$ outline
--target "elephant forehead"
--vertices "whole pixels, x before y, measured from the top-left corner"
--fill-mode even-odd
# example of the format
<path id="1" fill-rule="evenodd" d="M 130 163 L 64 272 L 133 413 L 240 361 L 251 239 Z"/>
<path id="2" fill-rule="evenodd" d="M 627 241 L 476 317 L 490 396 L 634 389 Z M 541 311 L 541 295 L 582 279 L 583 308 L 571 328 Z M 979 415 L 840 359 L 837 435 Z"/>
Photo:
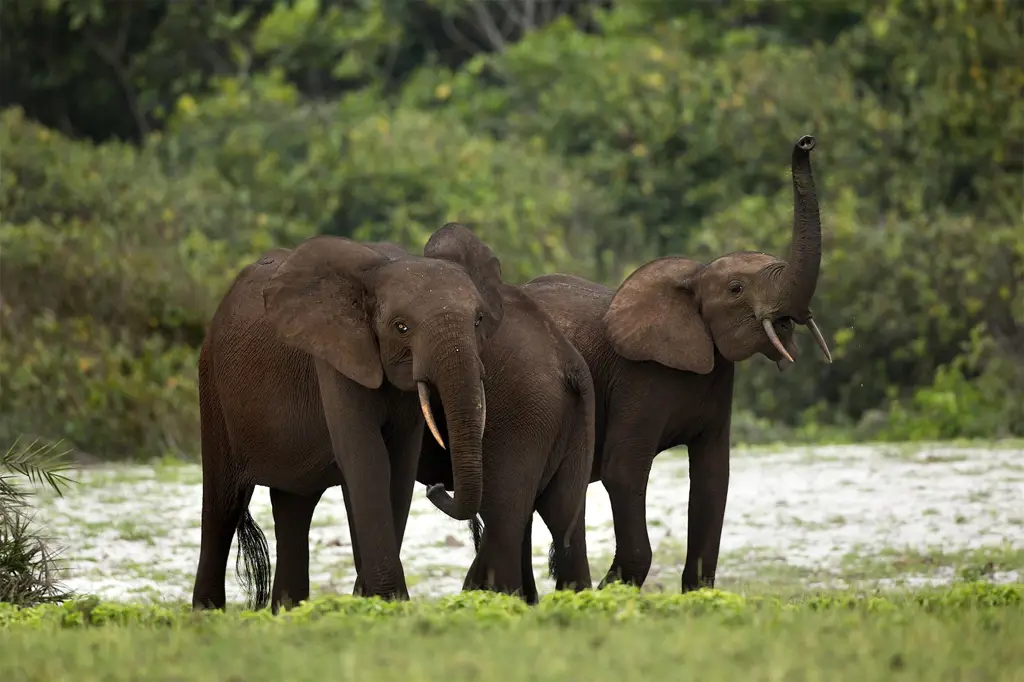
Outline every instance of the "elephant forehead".
<path id="1" fill-rule="evenodd" d="M 704 277 L 724 278 L 738 276 L 755 276 L 768 267 L 781 262 L 777 258 L 768 254 L 757 252 L 741 252 L 720 257 L 707 265 L 704 272 Z"/>
<path id="2" fill-rule="evenodd" d="M 376 284 L 376 291 L 378 298 L 396 304 L 406 303 L 420 305 L 432 303 L 458 307 L 464 306 L 474 308 L 481 303 L 481 297 L 473 282 L 465 271 L 457 265 L 445 261 L 429 262 L 400 262 L 392 262 L 380 270 Z"/>

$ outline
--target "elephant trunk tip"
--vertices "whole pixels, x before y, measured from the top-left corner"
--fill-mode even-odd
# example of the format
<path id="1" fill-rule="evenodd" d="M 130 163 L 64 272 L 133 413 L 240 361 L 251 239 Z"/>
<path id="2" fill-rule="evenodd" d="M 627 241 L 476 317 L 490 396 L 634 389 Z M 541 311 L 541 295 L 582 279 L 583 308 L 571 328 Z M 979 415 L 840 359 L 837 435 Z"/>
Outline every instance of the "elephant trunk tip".
<path id="1" fill-rule="evenodd" d="M 795 147 L 805 152 L 809 152 L 815 148 L 816 144 L 816 140 L 814 136 L 810 135 L 802 135 L 797 141 Z"/>
<path id="2" fill-rule="evenodd" d="M 445 490 L 444 484 L 439 483 L 430 486 L 427 490 L 426 495 L 431 502 L 441 511 L 450 517 L 455 520 L 462 521 L 474 519 L 479 510 L 479 503 L 472 505 L 466 505 L 458 503 L 452 495 Z"/>

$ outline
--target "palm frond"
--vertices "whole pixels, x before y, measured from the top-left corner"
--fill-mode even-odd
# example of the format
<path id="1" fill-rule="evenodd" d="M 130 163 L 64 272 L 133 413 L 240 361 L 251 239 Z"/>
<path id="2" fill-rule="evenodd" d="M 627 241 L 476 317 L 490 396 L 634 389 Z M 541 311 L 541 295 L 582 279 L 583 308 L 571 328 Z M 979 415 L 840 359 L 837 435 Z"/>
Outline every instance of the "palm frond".
<path id="1" fill-rule="evenodd" d="M 51 488 L 58 496 L 62 496 L 64 489 L 74 482 L 67 476 L 62 473 L 71 467 L 71 462 L 65 458 L 71 449 L 58 451 L 57 447 L 61 441 L 51 442 L 39 444 L 38 438 L 27 445 L 18 447 L 19 438 L 10 445 L 0 459 L 0 471 L 4 470 L 18 474 L 39 485 L 45 485 Z M 0 494 L 13 487 L 9 476 L 0 475 Z"/>
<path id="2" fill-rule="evenodd" d="M 51 549 L 49 539 L 42 534 L 41 530 L 32 526 L 34 515 L 27 500 L 35 492 L 27 486 L 19 485 L 19 478 L 27 478 L 30 483 L 49 487 L 59 496 L 63 496 L 64 490 L 74 481 L 63 473 L 72 465 L 65 457 L 68 451 L 58 451 L 59 442 L 40 444 L 37 439 L 26 445 L 19 445 L 19 440 L 15 440 L 0 457 L 0 601 L 23 606 L 62 601 L 71 595 L 59 582 L 60 569 L 59 552 Z"/>

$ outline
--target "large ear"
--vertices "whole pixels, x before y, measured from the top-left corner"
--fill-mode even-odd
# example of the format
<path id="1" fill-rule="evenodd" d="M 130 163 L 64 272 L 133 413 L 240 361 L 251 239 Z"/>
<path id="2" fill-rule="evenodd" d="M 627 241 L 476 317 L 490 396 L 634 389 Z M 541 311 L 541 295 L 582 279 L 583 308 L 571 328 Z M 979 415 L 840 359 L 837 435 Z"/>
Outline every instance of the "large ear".
<path id="1" fill-rule="evenodd" d="M 500 262 L 488 246 L 466 227 L 456 223 L 447 223 L 435 232 L 429 239 L 424 248 L 424 257 L 443 259 L 457 263 L 465 269 L 475 284 L 484 301 L 485 307 L 485 317 L 482 325 L 487 336 L 491 336 L 500 324 L 503 317 L 503 305 L 500 287 L 502 283 Z"/>
<path id="2" fill-rule="evenodd" d="M 703 374 L 709 373 L 714 367 L 714 346 L 709 330 L 700 315 L 695 295 L 697 275 L 703 265 L 685 258 L 669 257 L 649 262 L 632 273 L 618 289 L 604 317 L 606 331 L 615 351 L 624 358 L 635 361 L 653 361 L 672 368 Z"/>
<path id="3" fill-rule="evenodd" d="M 290 345 L 326 361 L 344 375 L 368 388 L 377 388 L 382 384 L 383 374 L 376 337 L 372 328 L 367 305 L 368 293 L 363 283 L 363 276 L 388 260 L 386 256 L 364 245 L 343 238 L 331 236 L 317 236 L 307 240 L 289 254 L 263 288 L 264 307 L 268 318 L 282 340 Z"/>

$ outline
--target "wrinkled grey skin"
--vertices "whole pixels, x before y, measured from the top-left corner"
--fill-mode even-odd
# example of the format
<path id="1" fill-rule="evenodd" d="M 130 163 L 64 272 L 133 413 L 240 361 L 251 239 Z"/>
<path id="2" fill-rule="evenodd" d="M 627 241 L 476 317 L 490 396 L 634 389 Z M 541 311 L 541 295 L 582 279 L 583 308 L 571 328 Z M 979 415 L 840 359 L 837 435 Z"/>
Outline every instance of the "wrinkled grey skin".
<path id="1" fill-rule="evenodd" d="M 608 493 L 613 512 L 616 541 L 615 557 L 602 585 L 615 579 L 642 586 L 650 569 L 652 553 L 645 517 L 646 488 L 654 457 L 662 450 L 687 445 L 691 475 L 686 560 L 682 575 L 682 591 L 714 585 L 728 486 L 734 365 L 760 352 L 784 370 L 795 359 L 794 324 L 807 325 L 830 363 L 831 356 L 809 308 L 817 283 L 821 256 L 821 223 L 809 155 L 815 139 L 804 135 L 793 148 L 794 221 L 790 251 L 787 261 L 757 251 L 727 254 L 707 264 L 680 257 L 661 258 L 638 268 L 616 291 L 574 276 L 558 274 L 538 277 L 521 288 L 541 304 L 587 360 L 597 393 L 597 433 L 592 481 L 601 480 Z"/>
<path id="2" fill-rule="evenodd" d="M 539 599 L 532 564 L 531 520 L 537 510 L 553 538 L 550 567 L 557 589 L 589 589 L 592 585 L 585 540 L 584 510 L 594 451 L 594 388 L 585 360 L 537 303 L 517 287 L 506 283 L 501 288 L 504 322 L 480 351 L 486 372 L 484 381 L 487 404 L 483 449 L 484 492 L 480 515 L 485 527 L 477 545 L 477 554 L 462 586 L 465 590 L 484 589 L 520 595 L 530 604 Z M 428 497 L 443 511 L 454 503 L 446 489 L 453 489 L 451 458 L 441 443 L 447 439 L 447 425 L 437 419 L 437 438 L 426 431 L 416 480 L 430 486 Z M 424 248 L 424 255 L 463 264 L 479 259 L 476 252 L 484 246 L 468 228 L 450 223 L 434 233 Z M 434 398 L 431 410 L 440 415 L 442 402 Z"/>
<path id="3" fill-rule="evenodd" d="M 413 490 L 425 422 L 417 393 L 426 388 L 443 400 L 454 471 L 454 496 L 449 511 L 458 518 L 471 519 L 479 512 L 483 493 L 482 443 L 484 423 L 481 347 L 500 325 L 503 316 L 499 272 L 489 265 L 489 249 L 476 252 L 481 261 L 459 265 L 445 260 L 413 256 L 390 244 L 367 245 L 332 236 L 317 236 L 293 249 L 274 249 L 240 272 L 217 309 L 200 352 L 199 375 L 203 476 L 202 541 L 193 597 L 193 608 L 224 608 L 226 563 L 235 529 L 250 578 L 256 583 L 255 607 L 269 599 L 269 552 L 247 509 L 255 485 L 269 486 L 275 521 L 278 559 L 272 594 L 273 609 L 308 597 L 308 531 L 313 511 L 325 488 L 342 485 L 362 594 L 407 599 L 408 591 L 399 555 Z"/>

